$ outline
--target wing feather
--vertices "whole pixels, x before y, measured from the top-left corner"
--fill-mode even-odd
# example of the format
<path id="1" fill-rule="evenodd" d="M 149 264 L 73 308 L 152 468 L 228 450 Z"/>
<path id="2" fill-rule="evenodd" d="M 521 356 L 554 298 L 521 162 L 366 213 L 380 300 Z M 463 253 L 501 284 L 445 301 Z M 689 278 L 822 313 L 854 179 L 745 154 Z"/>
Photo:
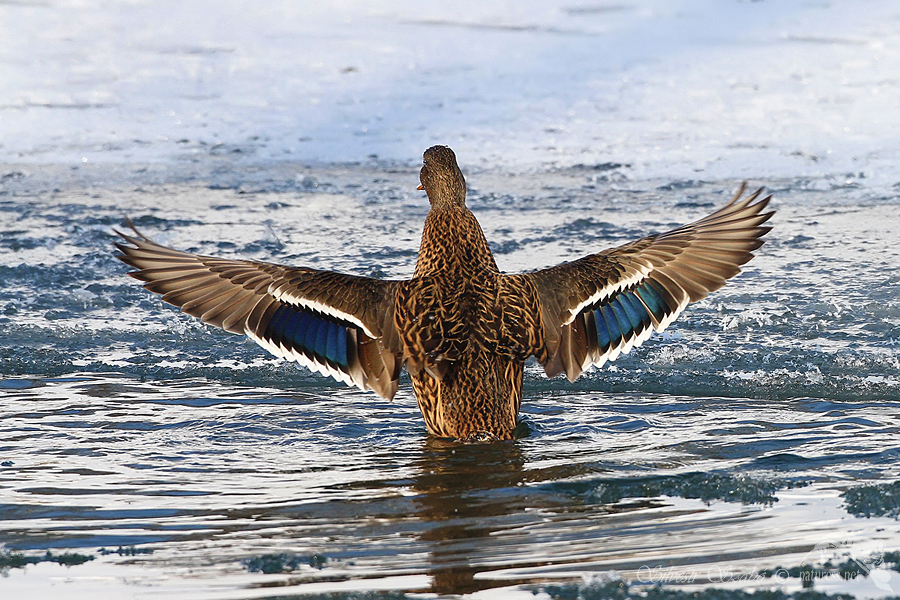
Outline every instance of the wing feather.
<path id="1" fill-rule="evenodd" d="M 764 212 L 772 196 L 759 199 L 762 189 L 745 196 L 743 184 L 730 202 L 715 212 L 693 223 L 567 263 L 527 274 L 540 299 L 545 345 L 542 364 L 548 376 L 564 372 L 573 382 L 589 364 L 601 365 L 645 341 L 653 331 L 662 331 L 682 312 L 689 302 L 696 302 L 726 283 L 764 242 L 761 238 L 772 228 L 763 225 L 775 212 Z"/>
<path id="2" fill-rule="evenodd" d="M 306 268 L 297 268 L 256 261 L 232 260 L 192 254 L 157 244 L 135 230 L 133 236 L 117 232 L 125 240 L 116 244 L 122 261 L 138 270 L 128 274 L 145 282 L 145 288 L 162 296 L 163 300 L 208 323 L 234 333 L 245 334 L 272 353 L 295 361 L 345 383 L 374 391 L 383 397 L 392 398 L 397 390 L 400 366 L 392 315 L 398 282 L 377 280 Z"/>

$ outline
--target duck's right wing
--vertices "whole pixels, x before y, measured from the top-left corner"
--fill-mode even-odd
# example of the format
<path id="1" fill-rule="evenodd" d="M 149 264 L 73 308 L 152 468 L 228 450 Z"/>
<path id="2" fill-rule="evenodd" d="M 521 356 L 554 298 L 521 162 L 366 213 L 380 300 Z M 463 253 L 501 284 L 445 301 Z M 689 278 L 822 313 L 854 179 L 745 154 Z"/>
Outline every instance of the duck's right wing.
<path id="1" fill-rule="evenodd" d="M 591 364 L 600 365 L 646 340 L 654 330 L 662 331 L 682 312 L 688 303 L 700 300 L 740 272 L 739 266 L 752 259 L 752 252 L 763 244 L 761 237 L 772 228 L 763 225 L 775 212 L 763 212 L 772 196 L 758 200 L 762 189 L 742 199 L 743 186 L 728 204 L 705 218 L 665 233 L 649 236 L 628 244 L 543 270 L 515 276 L 534 290 L 540 302 L 544 347 L 533 351 L 549 376 L 564 372 L 572 382 Z"/>
<path id="2" fill-rule="evenodd" d="M 396 393 L 401 363 L 394 330 L 393 309 L 398 282 L 346 275 L 335 272 L 285 266 L 257 261 L 233 260 L 191 254 L 155 243 L 135 230 L 134 236 L 117 232 L 125 241 L 115 244 L 122 253 L 118 258 L 136 269 L 129 275 L 145 282 L 145 288 L 162 296 L 163 300 L 208 323 L 234 333 L 245 334 L 275 355 L 294 360 L 307 367 L 364 390 L 370 389 L 389 400 Z"/>

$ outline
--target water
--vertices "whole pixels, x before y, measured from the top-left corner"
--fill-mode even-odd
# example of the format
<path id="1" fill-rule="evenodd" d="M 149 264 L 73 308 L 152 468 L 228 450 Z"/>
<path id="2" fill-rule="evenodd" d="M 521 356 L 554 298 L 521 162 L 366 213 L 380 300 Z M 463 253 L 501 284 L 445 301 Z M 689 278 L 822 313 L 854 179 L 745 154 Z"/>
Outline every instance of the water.
<path id="1" fill-rule="evenodd" d="M 47 0 L 39 3 L 0 2 L 0 422 L 0 597 L 88 599 L 411 598 L 721 598 L 822 599 L 824 594 L 883 599 L 900 595 L 900 347 L 899 173 L 900 13 L 892 0 L 809 2 L 626 1 L 617 3 L 356 1 L 336 3 Z M 470 182 L 469 205 L 482 223 L 501 269 L 512 272 L 556 264 L 703 216 L 726 201 L 744 178 L 775 193 L 773 232 L 742 274 L 630 354 L 571 383 L 527 365 L 522 415 L 529 435 L 513 442 L 482 446 L 430 440 L 405 377 L 393 403 L 351 389 L 269 356 L 254 344 L 195 322 L 141 289 L 111 252 L 126 215 L 157 241 L 196 252 L 304 265 L 378 277 L 410 277 L 428 204 L 415 189 L 421 152 L 435 142 L 452 145 Z"/>
<path id="2" fill-rule="evenodd" d="M 66 187 L 67 191 L 31 194 L 20 187 L 0 197 L 3 220 L 0 380 L 0 509 L 5 557 L 45 559 L 27 567 L 7 567 L 0 586 L 34 596 L 59 588 L 70 597 L 256 598 L 373 592 L 569 597 L 598 598 L 660 584 L 667 590 L 802 590 L 802 578 L 766 574 L 766 570 L 852 561 L 882 576 L 844 579 L 824 569 L 813 581 L 813 590 L 877 598 L 897 593 L 900 583 L 890 552 L 900 547 L 896 492 L 900 424 L 900 298 L 896 293 L 898 257 L 893 223 L 900 201 L 828 181 L 776 181 L 775 228 L 754 260 L 726 288 L 694 306 L 663 335 L 572 384 L 528 367 L 523 416 L 531 433 L 519 441 L 483 446 L 429 439 L 406 378 L 394 403 L 347 388 L 277 359 L 243 339 L 200 325 L 143 291 L 111 253 L 112 229 L 127 211 L 148 233 L 177 247 L 394 277 L 409 276 L 425 207 L 411 168 L 337 167 L 320 170 L 316 188 L 277 165 L 250 190 L 225 179 L 148 189 Z M 722 202 L 736 182 L 681 184 L 631 181 L 611 186 L 590 185 L 590 174 L 573 170 L 519 177 L 513 187 L 492 173 L 473 174 L 470 205 L 479 217 L 505 271 L 553 263 L 700 216 Z M 847 491 L 864 490 L 876 503 L 868 518 Z M 50 560 L 68 554 L 93 559 L 67 567 Z"/>

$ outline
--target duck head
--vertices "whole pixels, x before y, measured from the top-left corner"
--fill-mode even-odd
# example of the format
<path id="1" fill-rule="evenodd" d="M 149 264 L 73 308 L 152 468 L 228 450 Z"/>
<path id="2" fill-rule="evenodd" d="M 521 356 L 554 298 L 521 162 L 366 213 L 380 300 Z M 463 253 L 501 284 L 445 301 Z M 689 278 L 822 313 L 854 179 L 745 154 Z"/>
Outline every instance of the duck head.
<path id="1" fill-rule="evenodd" d="M 432 207 L 437 209 L 455 206 L 461 207 L 465 206 L 466 184 L 462 173 L 458 166 L 454 152 L 449 147 L 437 145 L 426 150 L 423 157 L 424 163 L 420 173 L 420 180 L 421 184 L 418 189 L 425 189 Z"/>

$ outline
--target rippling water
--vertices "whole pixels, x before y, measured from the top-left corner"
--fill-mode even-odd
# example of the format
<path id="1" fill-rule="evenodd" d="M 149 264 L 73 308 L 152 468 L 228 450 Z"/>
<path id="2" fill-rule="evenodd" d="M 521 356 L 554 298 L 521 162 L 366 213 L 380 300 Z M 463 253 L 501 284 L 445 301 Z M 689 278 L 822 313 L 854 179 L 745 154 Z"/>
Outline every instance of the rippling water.
<path id="1" fill-rule="evenodd" d="M 244 339 L 200 325 L 142 290 L 111 253 L 112 232 L 127 212 L 146 233 L 167 244 L 204 253 L 257 258 L 387 277 L 409 277 L 427 204 L 415 187 L 415 168 L 373 166 L 309 171 L 283 166 L 239 180 L 222 174 L 201 182 L 51 186 L 9 175 L 0 196 L 0 461 L 0 587 L 35 595 L 61 589 L 70 597 L 260 598 L 302 594 L 349 597 L 379 590 L 502 597 L 591 597 L 685 590 L 801 590 L 804 578 L 791 572 L 805 564 L 820 569 L 807 583 L 815 591 L 877 597 L 900 594 L 897 470 L 900 463 L 900 313 L 897 196 L 880 196 L 851 180 L 770 181 L 778 212 L 766 244 L 737 280 L 689 310 L 663 335 L 574 383 L 543 377 L 535 364 L 527 369 L 523 416 L 530 434 L 512 443 L 468 445 L 429 439 L 406 379 L 393 403 L 347 388 L 274 358 Z M 603 181 L 590 167 L 511 177 L 489 172 L 470 174 L 470 199 L 504 270 L 515 271 L 554 264 L 701 216 L 726 200 L 737 183 Z M 842 579 L 827 563 L 857 565 L 858 576 Z"/>

